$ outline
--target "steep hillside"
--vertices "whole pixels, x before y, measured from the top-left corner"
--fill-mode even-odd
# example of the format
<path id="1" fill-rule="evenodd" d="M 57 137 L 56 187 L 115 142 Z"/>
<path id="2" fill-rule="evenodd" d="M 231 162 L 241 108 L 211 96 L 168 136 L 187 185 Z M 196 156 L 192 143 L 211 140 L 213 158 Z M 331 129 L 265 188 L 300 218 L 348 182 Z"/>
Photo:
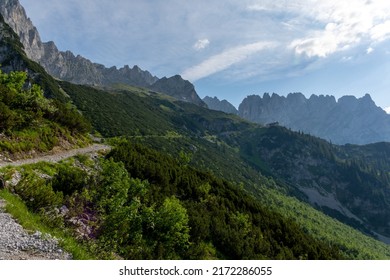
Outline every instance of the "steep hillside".
<path id="1" fill-rule="evenodd" d="M 27 74 L 24 72 L 11 72 L 8 74 L 0 72 L 0 161 L 13 159 L 21 157 L 33 156 L 37 153 L 49 151 L 56 147 L 67 148 L 77 145 L 88 143 L 86 135 L 91 129 L 90 125 L 84 119 L 73 107 L 67 106 L 54 99 L 50 100 L 44 97 L 43 92 L 39 86 L 27 84 Z"/>
<path id="2" fill-rule="evenodd" d="M 62 83 L 62 88 L 66 91 L 99 131 L 108 136 L 127 135 L 131 142 L 149 146 L 174 157 L 184 157 L 190 164 L 243 187 L 263 203 L 278 212 L 293 218 L 304 228 L 309 229 L 314 221 L 317 229 L 312 233 L 318 238 L 322 238 L 343 246 L 348 243 L 348 234 L 344 236 L 344 227 L 293 198 L 287 198 L 289 194 L 307 201 L 332 216 L 374 237 L 373 230 L 381 232 L 378 227 L 369 221 L 363 221 L 349 210 L 349 205 L 340 203 L 332 208 L 309 199 L 305 190 L 295 181 L 288 181 L 284 173 L 289 174 L 294 171 L 294 153 L 304 160 L 309 152 L 325 159 L 327 149 L 333 145 L 313 137 L 296 133 L 277 127 L 264 127 L 244 121 L 236 116 L 198 107 L 189 103 L 180 102 L 136 87 L 131 92 L 119 91 L 109 93 L 91 88 Z M 346 184 L 353 187 L 354 179 L 342 171 L 349 166 L 340 159 L 328 168 L 319 165 L 316 171 L 324 176 L 339 172 L 343 174 L 331 181 L 337 183 L 336 187 L 328 192 L 333 195 L 331 191 L 335 191 L 346 196 L 360 197 L 363 193 L 354 193 L 351 187 L 337 188 Z M 275 161 L 279 166 L 275 165 L 274 160 L 263 159 L 256 151 L 257 143 L 265 150 L 275 148 L 293 147 L 295 153 L 286 152 L 283 159 L 283 151 L 274 155 L 280 155 Z M 308 163 L 302 166 L 297 163 L 296 177 L 300 174 L 309 174 L 314 170 L 310 165 L 312 159 L 308 158 Z M 313 176 L 313 185 L 304 185 L 307 189 L 315 194 L 323 191 L 316 187 L 316 177 Z M 337 234 L 333 236 L 326 233 L 330 227 L 335 227 Z M 368 189 L 374 182 L 369 176 L 365 178 Z M 374 215 L 376 210 L 366 209 L 365 215 Z M 363 172 L 356 167 L 350 167 L 349 172 Z M 354 247 L 359 254 L 367 249 Z M 259 171 L 264 175 L 273 176 L 272 180 L 261 175 Z M 266 146 L 264 140 L 275 144 Z M 376 197 L 372 196 L 370 201 L 375 201 Z M 285 141 L 279 143 L 276 138 Z M 284 205 L 280 209 L 277 205 Z"/>
<path id="3" fill-rule="evenodd" d="M 176 100 L 175 98 L 142 88 L 131 88 L 127 87 L 127 90 L 112 90 L 106 91 L 85 86 L 76 85 L 66 82 L 60 82 L 62 89 L 70 96 L 81 112 L 90 119 L 95 127 L 106 136 L 111 136 L 129 135 L 133 136 L 148 135 L 164 135 L 170 131 L 176 131 L 188 135 L 197 134 L 204 135 L 208 130 L 213 131 L 226 132 L 251 126 L 250 122 L 246 122 L 236 116 L 230 115 L 209 110 L 203 107 L 199 107 L 190 103 Z"/>
<path id="4" fill-rule="evenodd" d="M 386 151 L 387 144 L 364 146 L 339 146 L 333 145 L 323 140 L 299 133 L 295 133 L 279 126 L 268 127 L 254 130 L 250 133 L 238 133 L 225 141 L 239 143 L 242 156 L 260 170 L 287 183 L 290 187 L 304 193 L 308 202 L 322 210 L 326 213 L 364 231 L 374 231 L 382 235 L 390 236 L 390 181 L 388 159 L 384 159 Z M 380 153 L 384 155 L 376 156 Z"/>
<path id="5" fill-rule="evenodd" d="M 302 131 L 322 138 L 337 144 L 366 144 L 383 141 L 390 141 L 390 116 L 380 108 L 378 108 L 367 93 L 364 97 L 358 99 L 352 96 L 344 96 L 337 101 L 333 96 L 318 96 L 312 95 L 308 100 L 302 93 L 293 93 L 285 97 L 274 94 L 270 95 L 266 93 L 263 97 L 254 95 L 246 97 L 239 107 L 239 115 L 248 120 L 263 124 L 276 122 L 295 131 Z"/>
<path id="6" fill-rule="evenodd" d="M 0 14 L 0 65 L 4 72 L 0 71 L 0 131 L 1 159 L 21 157 L 51 150 L 56 146 L 70 146 L 89 142 L 84 137 L 91 127 L 86 121 L 70 104 L 66 104 L 67 97 L 59 89 L 57 82 L 45 72 L 43 68 L 26 57 L 23 46 L 19 41 L 18 37 L 4 21 Z M 45 97 L 55 98 L 50 100 Z"/>

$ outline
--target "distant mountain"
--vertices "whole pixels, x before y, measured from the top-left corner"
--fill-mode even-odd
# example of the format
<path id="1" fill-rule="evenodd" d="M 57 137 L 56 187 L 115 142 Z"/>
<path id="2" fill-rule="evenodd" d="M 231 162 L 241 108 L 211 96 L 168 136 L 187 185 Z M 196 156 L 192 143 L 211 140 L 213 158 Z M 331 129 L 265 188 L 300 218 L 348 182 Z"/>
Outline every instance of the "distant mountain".
<path id="1" fill-rule="evenodd" d="M 238 114 L 238 110 L 230 103 L 226 100 L 220 100 L 216 97 L 212 98 L 213 97 L 206 96 L 203 100 L 207 105 L 209 109 L 220 111 L 227 113 L 234 114 Z"/>
<path id="2" fill-rule="evenodd" d="M 173 96 L 182 100 L 204 106 L 192 85 L 189 82 L 175 76 L 166 83 L 165 79 L 156 85 L 154 85 L 159 79 L 147 71 L 143 70 L 137 66 L 131 68 L 127 65 L 119 69 L 115 67 L 108 68 L 103 65 L 95 63 L 79 55 L 75 56 L 71 51 L 59 51 L 54 42 L 42 42 L 38 31 L 26 14 L 25 10 L 21 5 L 18 0 L 2 0 L 0 3 L 0 13 L 3 15 L 4 19 L 18 35 L 28 57 L 43 66 L 46 71 L 51 75 L 56 78 L 78 84 L 92 85 L 97 86 L 112 86 L 118 84 L 123 84 L 151 88 L 161 88 L 163 83 L 163 93 Z M 181 92 L 180 95 L 177 91 L 183 88 L 183 84 L 188 91 Z"/>
<path id="3" fill-rule="evenodd" d="M 365 144 L 383 141 L 390 141 L 390 116 L 382 109 L 375 104 L 368 93 L 363 98 L 357 98 L 353 96 L 342 96 L 337 102 L 334 96 L 313 95 L 308 99 L 301 93 L 291 93 L 286 97 L 275 94 L 270 95 L 266 92 L 262 97 L 255 95 L 249 96 L 243 100 L 239 107 L 239 115 L 244 118 L 253 122 L 265 124 L 275 122 L 292 129 L 296 131 L 302 131 L 331 141 L 337 144 Z"/>

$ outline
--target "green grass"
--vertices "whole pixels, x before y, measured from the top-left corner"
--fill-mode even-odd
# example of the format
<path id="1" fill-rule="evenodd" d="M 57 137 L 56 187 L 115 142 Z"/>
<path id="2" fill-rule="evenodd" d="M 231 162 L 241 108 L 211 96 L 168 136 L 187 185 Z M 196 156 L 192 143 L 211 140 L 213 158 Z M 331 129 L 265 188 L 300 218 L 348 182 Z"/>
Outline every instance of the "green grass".
<path id="1" fill-rule="evenodd" d="M 8 213 L 10 213 L 27 232 L 32 233 L 36 231 L 39 231 L 45 234 L 49 234 L 54 237 L 56 237 L 59 241 L 60 246 L 66 251 L 72 254 L 73 259 L 86 260 L 97 259 L 98 257 L 95 253 L 91 252 L 91 248 L 87 245 L 82 244 L 73 237 L 68 233 L 60 229 L 48 227 L 44 222 L 42 218 L 39 214 L 31 213 L 27 208 L 23 201 L 19 198 L 6 190 L 0 190 L 0 197 L 6 201 L 6 206 L 5 208 Z"/>

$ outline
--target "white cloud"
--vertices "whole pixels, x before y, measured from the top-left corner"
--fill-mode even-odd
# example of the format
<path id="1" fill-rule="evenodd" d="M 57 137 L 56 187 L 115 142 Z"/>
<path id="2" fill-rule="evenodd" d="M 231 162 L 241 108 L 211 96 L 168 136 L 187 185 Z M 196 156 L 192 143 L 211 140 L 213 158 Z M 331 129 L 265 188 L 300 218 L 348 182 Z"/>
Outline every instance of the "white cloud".
<path id="1" fill-rule="evenodd" d="M 351 56 L 345 56 L 343 57 L 342 57 L 341 61 L 345 62 L 350 61 L 354 58 Z"/>
<path id="2" fill-rule="evenodd" d="M 390 37 L 390 20 L 387 20 L 386 22 L 379 24 L 375 25 L 370 31 L 371 38 L 379 42 L 384 40 Z"/>
<path id="3" fill-rule="evenodd" d="M 370 48 L 367 48 L 366 52 L 367 54 L 371 54 L 374 50 L 372 47 L 368 47 Z"/>
<path id="4" fill-rule="evenodd" d="M 198 51 L 204 49 L 209 46 L 210 42 L 207 38 L 205 39 L 201 39 L 199 40 L 194 44 L 193 48 Z"/>
<path id="5" fill-rule="evenodd" d="M 276 0 L 226 0 L 222 6 L 220 0 L 208 0 L 206 10 L 203 1 L 189 1 L 169 0 L 165 1 L 93 0 L 50 0 L 19 0 L 30 7 L 39 21 L 42 21 L 42 33 L 45 40 L 54 40 L 61 50 L 69 49 L 90 59 L 108 65 L 137 64 L 158 76 L 172 75 L 185 69 L 184 74 L 187 78 L 193 81 L 222 71 L 226 81 L 231 82 L 231 77 L 235 77 L 237 81 L 252 78 L 257 80 L 267 77 L 284 77 L 286 72 L 290 76 L 301 75 L 313 71 L 307 65 L 320 65 L 316 68 L 324 67 L 325 63 L 344 62 L 357 59 L 359 54 L 369 51 L 369 47 L 375 48 L 375 53 L 380 54 L 380 47 L 377 43 L 390 38 L 390 1 L 386 0 Z M 263 49 L 261 43 L 247 44 L 251 42 L 278 42 L 278 49 L 270 48 L 266 56 L 261 53 Z M 318 58 L 328 57 L 337 52 L 343 52 L 331 59 L 323 60 Z M 245 59 L 257 53 L 262 55 L 261 59 Z M 357 53 L 352 49 L 358 45 Z M 211 52 L 216 55 L 210 57 Z"/>
<path id="6" fill-rule="evenodd" d="M 246 8 L 250 11 L 267 11 L 270 9 L 264 5 L 260 4 L 252 4 L 254 5 L 250 5 Z"/>
<path id="7" fill-rule="evenodd" d="M 195 81 L 208 76 L 226 69 L 233 65 L 238 63 L 244 60 L 250 56 L 263 50 L 271 47 L 275 45 L 275 43 L 267 42 L 259 42 L 250 44 L 243 45 L 229 49 L 219 54 L 213 56 L 207 59 L 199 64 L 189 68 L 182 73 L 182 76 L 186 79 L 191 81 Z"/>
<path id="8" fill-rule="evenodd" d="M 388 107 L 384 109 L 387 113 L 388 114 L 390 114 L 390 107 Z"/>
<path id="9" fill-rule="evenodd" d="M 282 0 L 277 2 L 277 4 L 264 0 L 259 4 L 254 4 L 247 8 L 252 11 L 272 11 L 275 13 L 281 12 L 295 19 L 297 26 L 303 26 L 301 34 L 297 34 L 292 40 L 289 46 L 299 55 L 304 54 L 309 57 L 326 57 L 336 52 L 343 51 L 364 42 L 367 44 L 376 43 L 390 38 L 390 2 L 382 0 L 373 1 L 359 0 L 342 1 L 336 0 L 306 0 L 288 1 Z"/>

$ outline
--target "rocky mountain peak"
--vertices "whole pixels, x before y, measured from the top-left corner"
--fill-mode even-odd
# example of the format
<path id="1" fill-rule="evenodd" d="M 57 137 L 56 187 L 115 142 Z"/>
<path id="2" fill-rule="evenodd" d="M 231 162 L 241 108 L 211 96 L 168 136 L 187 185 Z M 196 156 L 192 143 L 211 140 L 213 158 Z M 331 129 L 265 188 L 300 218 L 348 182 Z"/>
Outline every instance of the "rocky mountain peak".
<path id="1" fill-rule="evenodd" d="M 29 58 L 37 62 L 42 56 L 43 52 L 43 46 L 39 34 L 37 30 L 34 26 L 31 20 L 28 18 L 24 9 L 20 4 L 18 0 L 2 0 L 0 3 L 0 12 L 3 16 L 5 21 L 15 32 L 19 36 L 20 40 L 24 47 L 26 53 Z"/>
<path id="2" fill-rule="evenodd" d="M 366 94 L 362 97 L 360 99 L 361 102 L 365 104 L 370 105 L 376 106 L 375 103 L 371 97 L 370 94 L 366 93 L 368 94 Z"/>
<path id="3" fill-rule="evenodd" d="M 179 75 L 175 75 L 169 78 L 164 77 L 154 83 L 151 87 L 151 89 L 174 97 L 174 98 L 188 102 L 190 102 L 203 107 L 208 107 L 200 98 L 197 94 L 195 90 L 194 85 L 187 80 L 185 80 Z"/>
<path id="4" fill-rule="evenodd" d="M 287 96 L 287 101 L 290 102 L 299 103 L 304 104 L 307 100 L 305 96 L 301 93 L 300 92 L 296 92 L 294 93 L 289 93 Z"/>
<path id="5" fill-rule="evenodd" d="M 243 100 L 239 107 L 239 115 L 244 118 L 251 121 L 263 124 L 278 122 L 282 125 L 297 131 L 301 131 L 329 140 L 337 144 L 365 144 L 383 141 L 390 141 L 390 116 L 384 112 L 381 108 L 377 107 L 369 94 L 359 98 L 352 96 L 343 96 L 336 101 L 335 96 L 313 95 L 308 99 L 301 93 L 291 93 L 286 97 L 275 94 L 264 94 L 263 98 L 259 96 L 249 96 Z"/>
<path id="6" fill-rule="evenodd" d="M 213 97 L 206 96 L 203 100 L 207 105 L 209 109 L 220 111 L 231 114 L 238 114 L 238 110 L 230 103 L 226 100 L 220 100 L 216 97 L 212 98 Z"/>

